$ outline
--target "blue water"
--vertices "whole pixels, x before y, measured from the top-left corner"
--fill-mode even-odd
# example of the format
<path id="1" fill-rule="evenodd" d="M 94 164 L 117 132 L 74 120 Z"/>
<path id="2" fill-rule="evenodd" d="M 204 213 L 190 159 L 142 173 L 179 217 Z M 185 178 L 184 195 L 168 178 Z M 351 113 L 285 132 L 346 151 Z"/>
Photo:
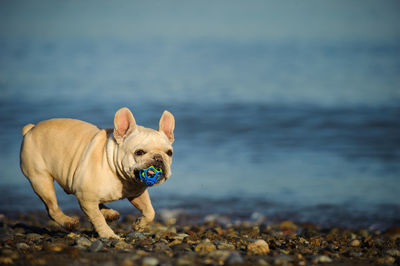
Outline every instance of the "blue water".
<path id="1" fill-rule="evenodd" d="M 18 168 L 22 125 L 56 117 L 69 117 L 84 120 L 102 127 L 112 127 L 115 110 L 123 106 L 130 107 L 139 125 L 156 128 L 163 109 L 171 111 L 176 117 L 173 176 L 167 183 L 149 190 L 156 210 L 167 208 L 177 208 L 199 215 L 218 213 L 250 218 L 258 213 L 268 218 L 294 219 L 300 221 L 312 221 L 320 224 L 382 228 L 400 224 L 400 42 L 350 41 L 346 42 L 318 41 L 309 42 L 253 40 L 233 42 L 229 40 L 180 40 L 147 39 L 138 41 L 123 40 L 59 39 L 55 40 L 4 39 L 0 40 L 0 212 L 45 209 Z M 62 209 L 78 209 L 77 201 L 58 188 L 57 192 Z M 128 210 L 129 202 L 119 202 L 112 205 L 118 208 Z"/>

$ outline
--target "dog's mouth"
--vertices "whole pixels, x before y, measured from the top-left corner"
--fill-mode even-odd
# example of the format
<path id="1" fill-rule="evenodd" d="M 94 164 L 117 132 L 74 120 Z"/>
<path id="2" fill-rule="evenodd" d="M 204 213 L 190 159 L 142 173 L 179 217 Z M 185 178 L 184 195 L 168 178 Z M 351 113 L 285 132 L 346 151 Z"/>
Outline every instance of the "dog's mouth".
<path id="1" fill-rule="evenodd" d="M 164 164 L 161 162 L 154 162 L 149 164 L 148 164 L 144 167 L 141 169 L 136 169 L 135 168 L 134 173 L 136 180 L 143 184 L 147 186 L 151 186 L 156 185 L 162 183 L 165 179 L 165 173 L 166 175 Z"/>

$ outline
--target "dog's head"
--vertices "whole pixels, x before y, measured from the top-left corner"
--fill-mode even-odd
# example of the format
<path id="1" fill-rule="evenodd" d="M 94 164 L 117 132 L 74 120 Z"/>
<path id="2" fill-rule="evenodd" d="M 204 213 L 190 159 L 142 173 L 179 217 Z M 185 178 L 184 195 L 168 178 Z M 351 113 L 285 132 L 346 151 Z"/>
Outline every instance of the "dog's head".
<path id="1" fill-rule="evenodd" d="M 159 122 L 158 130 L 155 130 L 137 125 L 133 116 L 128 108 L 122 108 L 116 112 L 114 120 L 114 130 L 113 134 L 117 145 L 116 151 L 114 153 L 114 162 L 118 171 L 124 178 L 141 182 L 138 174 L 141 169 L 145 169 L 151 166 L 162 169 L 162 176 L 155 184 L 160 184 L 166 181 L 171 175 L 171 167 L 173 151 L 172 144 L 174 141 L 174 135 L 173 131 L 175 126 L 175 120 L 173 115 L 169 111 L 164 111 Z"/>

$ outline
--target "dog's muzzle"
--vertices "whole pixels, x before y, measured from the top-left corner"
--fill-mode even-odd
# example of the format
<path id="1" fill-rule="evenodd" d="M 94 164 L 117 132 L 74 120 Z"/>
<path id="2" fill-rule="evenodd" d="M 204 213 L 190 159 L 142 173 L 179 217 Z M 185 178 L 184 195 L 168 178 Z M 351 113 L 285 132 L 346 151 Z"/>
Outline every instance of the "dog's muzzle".
<path id="1" fill-rule="evenodd" d="M 163 174 L 162 168 L 157 168 L 153 166 L 151 166 L 145 169 L 141 169 L 138 174 L 140 178 L 143 182 L 145 185 L 150 186 L 154 185 L 162 176 Z"/>

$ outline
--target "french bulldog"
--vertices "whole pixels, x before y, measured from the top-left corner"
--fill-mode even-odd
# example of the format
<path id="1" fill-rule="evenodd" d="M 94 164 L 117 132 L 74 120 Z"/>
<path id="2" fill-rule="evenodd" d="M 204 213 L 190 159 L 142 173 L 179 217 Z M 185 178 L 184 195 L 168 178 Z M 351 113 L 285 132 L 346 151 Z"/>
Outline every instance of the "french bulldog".
<path id="1" fill-rule="evenodd" d="M 72 230 L 78 226 L 80 220 L 76 217 L 69 217 L 62 212 L 58 205 L 54 187 L 54 179 L 69 194 L 74 194 L 77 198 L 81 208 L 92 224 L 101 238 L 119 238 L 108 225 L 106 221 L 119 219 L 119 213 L 105 206 L 104 203 L 126 198 L 143 214 L 133 225 L 133 230 L 143 230 L 149 222 L 153 221 L 155 214 L 148 192 L 148 187 L 138 176 L 139 170 L 154 166 L 162 170 L 162 175 L 155 184 L 158 185 L 170 178 L 173 149 L 175 120 L 173 115 L 168 111 L 164 111 L 159 122 L 158 131 L 137 125 L 131 111 L 127 108 L 120 108 L 115 115 L 113 129 L 101 129 L 89 123 L 73 119 L 52 119 L 40 122 L 36 125 L 28 124 L 22 128 L 23 138 L 20 155 L 20 166 L 23 173 L 29 180 L 35 192 L 45 204 L 49 217 L 59 224 L 67 229 Z"/>

